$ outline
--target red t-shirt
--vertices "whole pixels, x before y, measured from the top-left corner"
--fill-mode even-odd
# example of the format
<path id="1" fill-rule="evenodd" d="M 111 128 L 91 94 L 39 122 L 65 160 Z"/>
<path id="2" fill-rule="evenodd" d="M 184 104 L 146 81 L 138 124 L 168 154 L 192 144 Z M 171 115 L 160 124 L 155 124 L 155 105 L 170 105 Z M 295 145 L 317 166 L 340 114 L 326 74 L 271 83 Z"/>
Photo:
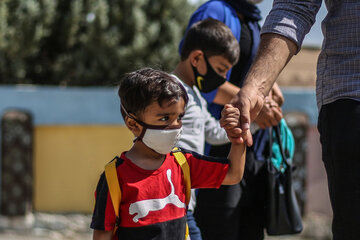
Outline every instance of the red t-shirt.
<path id="1" fill-rule="evenodd" d="M 120 217 L 120 223 L 119 234 L 121 239 L 184 239 L 186 219 L 185 192 L 185 184 L 182 174 L 182 170 L 171 153 L 167 154 L 165 159 L 161 167 L 155 170 L 146 170 L 139 167 L 126 158 L 125 153 L 123 153 L 117 162 L 117 171 L 122 194 L 119 217 Z M 217 158 L 200 155 L 191 151 L 181 149 L 188 162 L 190 170 L 192 188 L 219 188 L 227 172 L 228 166 L 228 160 L 223 158 Z M 108 231 L 113 230 L 115 223 L 115 215 L 104 174 L 101 175 L 96 191 L 96 203 L 93 215 L 91 226 L 94 229 L 104 230 Z"/>

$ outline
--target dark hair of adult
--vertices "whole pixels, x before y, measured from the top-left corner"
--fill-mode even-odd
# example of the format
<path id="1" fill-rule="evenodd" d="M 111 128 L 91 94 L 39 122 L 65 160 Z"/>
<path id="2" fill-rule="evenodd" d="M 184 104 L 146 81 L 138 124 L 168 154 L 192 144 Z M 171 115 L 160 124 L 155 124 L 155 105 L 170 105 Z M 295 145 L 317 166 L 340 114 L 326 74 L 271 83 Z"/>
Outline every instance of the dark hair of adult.
<path id="1" fill-rule="evenodd" d="M 204 20 L 194 23 L 191 27 L 187 32 L 184 38 L 182 48 L 180 53 L 181 57 L 181 60 L 185 60 L 193 50 L 201 50 L 206 57 L 217 56 L 222 56 L 226 59 L 233 65 L 238 61 L 240 50 L 239 44 L 229 28 L 223 23 L 219 21 L 214 19 L 209 18 Z"/>
<path id="2" fill-rule="evenodd" d="M 145 109 L 148 106 L 154 102 L 157 101 L 160 106 L 166 101 L 171 101 L 176 102 L 183 98 L 186 106 L 188 99 L 186 91 L 180 82 L 170 75 L 162 71 L 149 68 L 143 68 L 136 71 L 126 74 L 121 81 L 118 93 L 121 103 L 128 113 L 132 113 L 136 115 L 141 114 Z"/>

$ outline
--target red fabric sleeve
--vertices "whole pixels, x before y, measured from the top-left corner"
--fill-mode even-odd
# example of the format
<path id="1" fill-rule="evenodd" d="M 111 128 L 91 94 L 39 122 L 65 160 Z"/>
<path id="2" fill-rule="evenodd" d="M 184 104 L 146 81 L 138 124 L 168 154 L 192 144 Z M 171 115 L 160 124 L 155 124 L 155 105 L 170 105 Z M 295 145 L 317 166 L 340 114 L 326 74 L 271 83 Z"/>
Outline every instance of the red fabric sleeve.
<path id="1" fill-rule="evenodd" d="M 190 151 L 186 151 L 188 152 L 184 152 L 185 155 L 189 164 L 191 177 L 191 182 L 192 188 L 219 188 L 221 185 L 227 173 L 228 167 L 229 167 L 228 163 L 228 159 L 224 158 L 220 158 L 201 155 Z"/>

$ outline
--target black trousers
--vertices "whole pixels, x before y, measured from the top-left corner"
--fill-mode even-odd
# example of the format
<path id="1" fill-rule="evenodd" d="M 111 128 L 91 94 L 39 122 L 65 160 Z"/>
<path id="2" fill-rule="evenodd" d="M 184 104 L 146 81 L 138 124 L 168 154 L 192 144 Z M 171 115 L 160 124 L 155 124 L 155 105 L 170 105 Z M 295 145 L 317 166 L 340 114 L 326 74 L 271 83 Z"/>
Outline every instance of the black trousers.
<path id="1" fill-rule="evenodd" d="M 251 151 L 247 151 L 245 170 L 243 179 L 240 184 L 228 186 L 222 186 L 218 189 L 199 189 L 197 196 L 197 203 L 194 214 L 202 235 L 203 240 L 238 240 L 242 239 L 247 240 L 260 240 L 264 239 L 264 224 L 265 216 L 264 212 L 265 200 L 265 174 L 264 162 L 256 161 L 254 155 Z M 224 146 L 220 147 L 212 148 L 210 155 L 215 156 L 227 155 L 229 146 Z"/>
<path id="2" fill-rule="evenodd" d="M 320 139 L 322 146 L 322 156 L 327 174 L 330 198 L 333 211 L 333 219 L 332 228 L 334 240 L 351 240 L 360 239 L 359 233 L 360 223 L 360 101 L 344 99 L 322 106 L 319 116 L 318 123 L 318 129 L 320 133 Z"/>

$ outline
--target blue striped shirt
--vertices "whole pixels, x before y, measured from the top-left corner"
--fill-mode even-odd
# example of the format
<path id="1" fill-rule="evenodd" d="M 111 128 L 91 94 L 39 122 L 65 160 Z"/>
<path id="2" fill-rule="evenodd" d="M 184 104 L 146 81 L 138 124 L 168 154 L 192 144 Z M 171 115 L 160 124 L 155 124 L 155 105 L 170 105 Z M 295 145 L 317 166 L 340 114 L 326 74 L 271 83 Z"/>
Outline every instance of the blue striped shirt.
<path id="1" fill-rule="evenodd" d="M 318 108 L 320 109 L 322 105 L 328 104 L 337 100 L 346 98 L 360 101 L 360 1 L 354 0 L 325 0 L 328 13 L 322 24 L 322 30 L 324 38 L 320 55 L 318 60 L 316 90 Z M 266 20 L 262 28 L 261 33 L 276 33 L 284 36 L 294 41 L 300 50 L 304 37 L 310 30 L 315 21 L 316 15 L 321 5 L 322 0 L 274 0 L 273 7 Z"/>

